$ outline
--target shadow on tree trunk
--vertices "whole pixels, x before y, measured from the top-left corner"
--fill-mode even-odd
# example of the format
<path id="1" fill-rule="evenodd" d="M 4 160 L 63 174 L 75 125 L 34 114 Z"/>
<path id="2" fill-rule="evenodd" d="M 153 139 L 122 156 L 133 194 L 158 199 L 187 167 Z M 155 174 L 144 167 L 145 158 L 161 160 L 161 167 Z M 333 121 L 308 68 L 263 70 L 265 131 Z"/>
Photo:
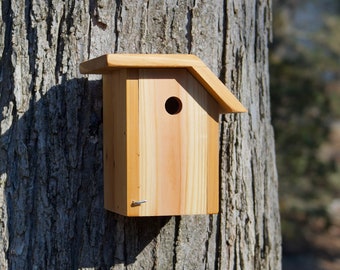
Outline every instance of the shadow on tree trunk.
<path id="1" fill-rule="evenodd" d="M 133 263 L 140 252 L 148 246 L 170 220 L 175 223 L 174 218 L 168 217 L 128 218 L 106 211 L 103 206 L 102 119 L 102 94 L 101 81 L 89 81 L 85 79 L 71 79 L 50 89 L 45 94 L 31 90 L 30 105 L 28 110 L 22 113 L 18 111 L 13 96 L 8 92 L 8 99 L 1 99 L 1 112 L 13 115 L 22 115 L 7 126 L 3 122 L 1 128 L 3 134 L 0 138 L 0 175 L 7 180 L 5 190 L 7 205 L 9 245 L 7 255 L 10 269 L 27 269 L 36 267 L 43 269 L 75 269 L 83 267 L 108 268 L 117 264 L 127 265 Z M 0 121 L 6 117 L 2 115 Z"/>

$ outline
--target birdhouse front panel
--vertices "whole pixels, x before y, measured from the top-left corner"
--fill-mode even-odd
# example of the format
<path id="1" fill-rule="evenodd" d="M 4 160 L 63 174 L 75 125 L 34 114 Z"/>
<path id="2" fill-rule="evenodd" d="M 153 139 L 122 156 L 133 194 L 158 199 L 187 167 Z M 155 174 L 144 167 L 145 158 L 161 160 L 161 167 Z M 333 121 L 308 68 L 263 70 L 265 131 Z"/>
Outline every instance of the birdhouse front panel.
<path id="1" fill-rule="evenodd" d="M 219 194 L 218 152 L 219 134 L 218 118 L 220 113 L 245 112 L 245 108 L 208 68 L 203 62 L 193 55 L 129 55 L 109 54 L 82 63 L 80 67 L 81 73 L 103 73 L 103 123 L 104 177 L 104 205 L 106 209 L 127 216 L 143 216 L 209 214 L 218 212 Z"/>
<path id="2" fill-rule="evenodd" d="M 218 104 L 186 69 L 139 69 L 139 138 L 140 170 L 139 199 L 148 201 L 139 207 L 139 215 L 145 216 L 152 215 L 176 215 L 214 213 L 218 212 L 218 141 L 214 138 L 218 137 Z"/>

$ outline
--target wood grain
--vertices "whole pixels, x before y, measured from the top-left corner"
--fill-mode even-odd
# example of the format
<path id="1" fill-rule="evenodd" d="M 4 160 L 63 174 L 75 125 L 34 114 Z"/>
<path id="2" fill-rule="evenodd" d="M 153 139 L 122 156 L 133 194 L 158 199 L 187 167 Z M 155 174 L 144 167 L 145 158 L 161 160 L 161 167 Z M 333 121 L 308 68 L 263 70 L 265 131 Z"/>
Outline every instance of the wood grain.
<path id="1" fill-rule="evenodd" d="M 121 70 L 113 71 L 112 73 L 103 75 L 103 123 L 104 127 L 103 132 L 104 170 L 104 207 L 107 209 L 126 216 L 127 210 L 127 150 L 127 140 L 126 136 L 127 124 L 126 103 L 127 105 L 126 86 L 127 72 L 125 68 Z"/>
<path id="2" fill-rule="evenodd" d="M 138 97 L 138 70 L 134 69 L 121 69 L 108 74 L 104 74 L 103 79 L 103 99 L 104 147 L 104 205 L 106 209 L 110 210 L 123 215 L 138 215 L 138 208 L 131 207 L 131 202 L 139 198 L 138 190 L 139 184 L 139 152 Z"/>
<path id="3" fill-rule="evenodd" d="M 209 148 L 211 139 L 217 141 L 217 137 L 210 137 L 218 134 L 218 104 L 193 77 L 186 69 L 140 69 L 140 121 L 139 125 L 140 133 L 140 198 L 149 201 L 141 207 L 140 214 L 144 216 L 155 215 L 175 215 L 204 214 L 208 211 L 217 212 L 216 208 L 208 207 L 209 196 L 214 196 L 219 191 L 209 192 L 208 183 L 217 182 L 213 186 L 218 188 L 218 163 L 213 164 L 218 158 L 218 147 Z M 167 99 L 174 96 L 182 100 L 182 110 L 178 114 L 172 115 L 167 112 L 164 105 Z M 208 103 L 213 103 L 216 108 L 208 113 Z M 214 155 L 216 156 L 211 162 L 207 160 Z M 212 132 L 208 131 L 208 127 L 213 128 Z M 218 145 L 215 141 L 212 146 Z"/>
<path id="4" fill-rule="evenodd" d="M 241 103 L 204 63 L 196 56 L 188 54 L 108 54 L 84 62 L 80 64 L 80 72 L 85 74 L 92 73 L 100 74 L 109 72 L 112 70 L 120 68 L 187 68 L 190 73 L 199 81 L 220 105 L 221 113 L 241 112 L 245 112 L 247 111 Z"/>
<path id="5" fill-rule="evenodd" d="M 127 211 L 126 215 L 131 216 L 135 216 L 139 214 L 139 210 L 138 207 L 131 207 L 132 201 L 140 200 L 139 197 L 139 152 L 139 82 L 138 84 L 139 73 L 137 69 L 127 69 L 126 96 L 126 126 L 127 124 L 126 133 L 127 143 L 126 148 L 127 154 L 126 158 L 127 166 L 127 180 L 126 178 L 127 186 L 127 190 L 123 192 L 127 192 Z M 117 179 L 117 181 L 125 181 L 122 179 Z"/>
<path id="6" fill-rule="evenodd" d="M 208 118 L 207 128 L 209 141 L 208 142 L 207 164 L 208 168 L 208 175 L 207 194 L 208 198 L 207 205 L 207 213 L 214 214 L 219 212 L 219 189 L 220 185 L 219 168 L 219 125 L 217 120 L 219 116 L 218 107 L 217 109 L 215 102 L 210 101 L 207 105 L 207 109 L 213 116 Z"/>
<path id="7" fill-rule="evenodd" d="M 214 213 L 218 212 L 218 172 L 218 104 L 193 77 L 186 69 L 123 69 L 115 70 L 110 74 L 104 74 L 103 80 L 104 118 L 104 198 L 105 208 L 123 215 L 132 216 L 181 215 Z M 182 103 L 182 110 L 177 114 L 173 115 L 168 113 L 165 108 L 166 100 L 171 97 L 177 97 Z M 136 206 L 131 205 L 132 201 L 147 200 L 147 203 Z"/>

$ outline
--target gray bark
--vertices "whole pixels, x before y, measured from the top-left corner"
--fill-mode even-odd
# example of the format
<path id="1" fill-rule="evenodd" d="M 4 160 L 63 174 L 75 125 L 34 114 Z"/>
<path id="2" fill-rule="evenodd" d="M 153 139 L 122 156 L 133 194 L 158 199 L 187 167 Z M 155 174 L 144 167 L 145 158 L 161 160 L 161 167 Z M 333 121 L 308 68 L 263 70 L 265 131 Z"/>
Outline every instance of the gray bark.
<path id="1" fill-rule="evenodd" d="M 245 0 L 223 1 L 194 0 L 162 1 L 151 0 L 127 1 L 123 0 L 17 1 L 0 1 L 1 20 L 0 25 L 0 111 L 0 269 L 275 269 L 281 269 L 281 244 L 273 132 L 270 120 L 268 57 L 267 47 L 271 29 L 271 0 L 249 1 Z M 200 57 L 229 87 L 248 109 L 248 113 L 221 116 L 220 185 L 221 200 L 219 215 L 146 218 L 126 218 L 104 210 L 103 205 L 102 120 L 101 80 L 99 76 L 82 76 L 78 70 L 78 63 L 106 53 L 193 53 Z"/>

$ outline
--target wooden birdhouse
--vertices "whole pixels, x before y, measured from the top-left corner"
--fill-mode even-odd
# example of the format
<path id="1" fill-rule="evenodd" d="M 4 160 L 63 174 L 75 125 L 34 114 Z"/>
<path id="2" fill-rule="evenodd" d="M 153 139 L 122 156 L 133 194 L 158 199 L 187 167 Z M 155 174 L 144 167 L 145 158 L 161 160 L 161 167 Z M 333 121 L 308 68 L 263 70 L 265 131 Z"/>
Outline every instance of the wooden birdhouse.
<path id="1" fill-rule="evenodd" d="M 104 176 L 104 205 L 106 209 L 127 216 L 151 216 L 205 214 L 217 213 L 219 209 L 219 113 L 246 112 L 245 108 L 198 57 L 191 55 L 154 55 L 108 54 L 80 64 L 80 72 L 84 74 L 103 74 L 103 110 Z"/>

